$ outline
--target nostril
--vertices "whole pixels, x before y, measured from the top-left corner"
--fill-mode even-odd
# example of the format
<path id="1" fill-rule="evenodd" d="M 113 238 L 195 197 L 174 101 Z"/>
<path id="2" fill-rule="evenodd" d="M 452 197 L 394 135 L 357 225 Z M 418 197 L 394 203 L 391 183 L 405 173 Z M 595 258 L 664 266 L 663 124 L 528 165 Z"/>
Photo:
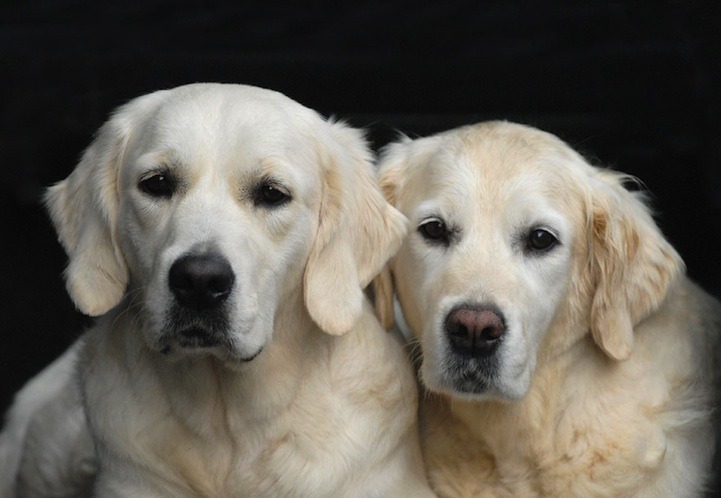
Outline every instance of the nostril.
<path id="1" fill-rule="evenodd" d="M 235 280 L 235 276 L 229 263 L 223 256 L 213 253 L 199 255 L 187 255 L 178 259 L 170 268 L 168 284 L 180 305 L 200 310 L 209 308 L 219 304 L 225 300 L 232 290 Z"/>
<path id="2" fill-rule="evenodd" d="M 193 275 L 189 272 L 185 271 L 183 267 L 185 265 L 178 265 L 176 262 L 171 269 L 169 276 L 169 286 L 175 291 L 179 291 L 183 292 L 192 291 L 194 287 Z"/>
<path id="3" fill-rule="evenodd" d="M 210 275 L 207 284 L 208 293 L 209 292 L 216 295 L 227 295 L 232 288 L 234 280 L 234 275 L 228 264 L 228 271 L 222 271 L 216 274 Z"/>
<path id="4" fill-rule="evenodd" d="M 490 306 L 476 306 L 472 307 L 457 307 L 448 314 L 446 322 L 446 329 L 451 346 L 456 352 L 466 355 L 478 357 L 491 354 L 496 348 L 505 331 L 505 322 L 500 311 Z"/>
<path id="5" fill-rule="evenodd" d="M 449 329 L 449 333 L 454 336 L 465 338 L 468 334 L 468 330 L 462 323 L 454 322 Z"/>
<path id="6" fill-rule="evenodd" d="M 481 338 L 488 340 L 494 340 L 499 338 L 502 334 L 502 327 L 493 325 L 495 326 L 489 326 L 482 329 L 481 334 Z"/>

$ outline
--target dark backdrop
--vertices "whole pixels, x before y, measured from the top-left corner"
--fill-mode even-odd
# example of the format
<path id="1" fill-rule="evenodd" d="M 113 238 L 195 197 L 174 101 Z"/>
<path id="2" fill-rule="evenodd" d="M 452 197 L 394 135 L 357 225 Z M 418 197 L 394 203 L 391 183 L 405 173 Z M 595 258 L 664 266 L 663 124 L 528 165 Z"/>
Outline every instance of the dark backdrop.
<path id="1" fill-rule="evenodd" d="M 721 11 L 710 2 L 643 2 L 632 4 L 601 2 L 438 2 L 434 5 L 367 1 L 341 8 L 328 1 L 294 6 L 264 2 L 193 3 L 127 0 L 101 9 L 96 2 L 47 0 L 0 7 L 0 255 L 0 412 L 8 406 L 13 392 L 66 347 L 89 321 L 74 311 L 60 277 L 66 260 L 37 198 L 44 187 L 65 177 L 110 111 L 128 99 L 151 91 L 197 81 L 241 82 L 276 89 L 326 115 L 334 114 L 368 130 L 376 149 L 394 137 L 398 129 L 413 137 L 480 120 L 503 118 L 532 124 L 556 133 L 595 160 L 641 177 L 653 193 L 661 227 L 685 258 L 691 276 L 718 295 L 721 287 L 717 242 L 721 226 L 721 100 L 719 46 L 715 37 L 721 26 Z"/>

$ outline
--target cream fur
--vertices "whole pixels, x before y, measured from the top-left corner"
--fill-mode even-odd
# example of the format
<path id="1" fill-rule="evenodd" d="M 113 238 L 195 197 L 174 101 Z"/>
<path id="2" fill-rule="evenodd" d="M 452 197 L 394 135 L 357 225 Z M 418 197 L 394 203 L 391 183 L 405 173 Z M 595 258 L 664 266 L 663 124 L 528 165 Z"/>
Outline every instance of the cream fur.
<path id="1" fill-rule="evenodd" d="M 39 447 L 23 454 L 29 440 L 44 440 L 47 447 L 88 454 L 86 425 L 80 422 L 72 434 L 64 429 L 63 418 L 84 422 L 75 402 L 61 407 L 54 399 L 60 391 L 81 397 L 100 462 L 93 492 L 98 496 L 429 496 L 418 445 L 415 382 L 400 345 L 380 327 L 361 290 L 400 246 L 407 220 L 384 200 L 376 183 L 365 141 L 359 132 L 339 123 L 326 122 L 312 111 L 275 92 L 241 85 L 197 84 L 151 94 L 122 107 L 101 130 L 73 174 L 48 192 L 48 208 L 70 261 L 66 274 L 69 293 L 81 311 L 100 317 L 76 348 L 58 362 L 64 370 L 58 375 L 43 374 L 20 395 L 16 412 L 43 420 L 31 425 L 12 417 L 2 437 L 11 442 L 0 453 L 11 454 L 20 484 L 36 479 L 52 494 L 68 485 L 78 472 L 92 470 L 82 484 L 91 483 L 96 454 L 90 449 L 90 467 L 76 468 L 74 476 L 57 469 L 66 463 L 61 456 L 33 467 L 45 455 Z M 226 344 L 186 348 L 166 329 L 173 318 L 173 296 L 168 287 L 168 269 L 182 255 L 213 250 L 227 258 L 237 279 L 226 305 Z M 292 198 L 275 209 L 253 203 L 256 184 L 269 177 Z M 169 198 L 153 197 L 138 188 L 143 179 L 160 172 L 175 179 L 177 187 Z M 41 417 L 36 411 L 51 408 L 52 416 Z M 73 369 L 77 367 L 80 391 L 75 388 Z M 12 487 L 12 469 L 3 484 Z M 34 476 L 22 471 L 42 467 Z"/>
<path id="2" fill-rule="evenodd" d="M 721 315 L 719 304 L 685 277 L 682 260 L 660 233 L 641 197 L 623 188 L 624 175 L 593 167 L 556 137 L 535 129 L 507 122 L 490 122 L 456 129 L 438 135 L 389 145 L 380 162 L 381 185 L 386 196 L 416 227 L 428 217 L 442 218 L 456 233 L 448 247 L 430 244 L 413 227 L 390 267 L 392 274 L 377 280 L 383 289 L 376 296 L 390 296 L 393 282 L 405 319 L 422 352 L 420 377 L 427 390 L 421 406 L 422 443 L 429 480 L 440 496 L 697 496 L 704 490 L 715 448 L 714 410 L 718 407 L 718 358 Z M 484 368 L 465 371 L 472 379 L 458 377 L 465 364 L 449 346 L 443 326 L 447 311 L 460 303 L 492 303 L 504 313 L 507 327 L 492 364 L 485 360 Z M 524 237 L 537 226 L 553 230 L 560 243 L 544 254 L 531 253 L 524 245 Z M 394 306 L 388 297 L 375 304 L 383 322 L 387 322 Z"/>

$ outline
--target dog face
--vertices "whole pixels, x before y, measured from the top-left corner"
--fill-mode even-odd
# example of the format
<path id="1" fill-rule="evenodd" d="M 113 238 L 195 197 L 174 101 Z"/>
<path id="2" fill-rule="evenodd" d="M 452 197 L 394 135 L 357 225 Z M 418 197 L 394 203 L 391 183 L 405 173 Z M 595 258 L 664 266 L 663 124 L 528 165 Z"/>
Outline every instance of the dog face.
<path id="1" fill-rule="evenodd" d="M 66 274 L 69 292 L 80 309 L 90 315 L 102 315 L 126 296 L 127 312 L 136 314 L 139 328 L 149 349 L 174 357 L 209 353 L 232 365 L 252 360 L 271 340 L 275 315 L 280 306 L 304 298 L 309 313 L 327 333 L 342 334 L 352 327 L 360 312 L 363 287 L 398 246 L 404 229 L 404 218 L 384 202 L 374 182 L 365 144 L 357 132 L 340 124 L 325 122 L 314 112 L 275 92 L 239 85 L 192 85 L 141 97 L 121 108 L 101 131 L 70 178 L 50 189 L 47 200 L 51 215 L 71 260 Z M 345 283 L 329 294 L 330 275 Z M 370 246 L 381 247 L 372 255 L 360 252 Z M 368 230 L 359 230 L 358 223 L 367 225 Z"/>
<path id="2" fill-rule="evenodd" d="M 541 361 L 570 347 L 592 329 L 595 341 L 611 358 L 622 359 L 631 353 L 632 325 L 656 306 L 681 265 L 677 255 L 661 237 L 642 203 L 621 186 L 621 175 L 603 172 L 591 166 L 557 138 L 537 130 L 507 123 L 488 123 L 427 138 L 390 145 L 381 162 L 381 183 L 387 196 L 410 220 L 412 229 L 392 265 L 396 291 L 408 325 L 420 342 L 423 359 L 420 376 L 429 389 L 462 397 L 513 399 L 523 396 L 529 388 L 541 352 Z"/>

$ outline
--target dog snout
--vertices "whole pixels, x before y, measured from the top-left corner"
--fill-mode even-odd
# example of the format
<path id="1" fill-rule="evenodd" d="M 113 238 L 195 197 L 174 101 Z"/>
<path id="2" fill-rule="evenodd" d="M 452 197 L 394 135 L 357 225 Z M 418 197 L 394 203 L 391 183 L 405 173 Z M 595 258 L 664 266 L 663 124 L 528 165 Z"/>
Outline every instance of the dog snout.
<path id="1" fill-rule="evenodd" d="M 169 286 L 178 303 L 184 307 L 199 310 L 204 310 L 212 308 L 224 302 L 232 291 L 235 281 L 235 275 L 227 259 L 216 253 L 199 255 L 185 255 L 174 262 L 169 271 Z"/>
<path id="2" fill-rule="evenodd" d="M 494 352 L 500 342 L 505 331 L 505 321 L 501 311 L 489 306 L 470 307 L 466 306 L 454 309 L 448 315 L 446 322 L 446 330 L 451 346 L 456 352 L 467 356 L 478 357 L 487 356 Z"/>

